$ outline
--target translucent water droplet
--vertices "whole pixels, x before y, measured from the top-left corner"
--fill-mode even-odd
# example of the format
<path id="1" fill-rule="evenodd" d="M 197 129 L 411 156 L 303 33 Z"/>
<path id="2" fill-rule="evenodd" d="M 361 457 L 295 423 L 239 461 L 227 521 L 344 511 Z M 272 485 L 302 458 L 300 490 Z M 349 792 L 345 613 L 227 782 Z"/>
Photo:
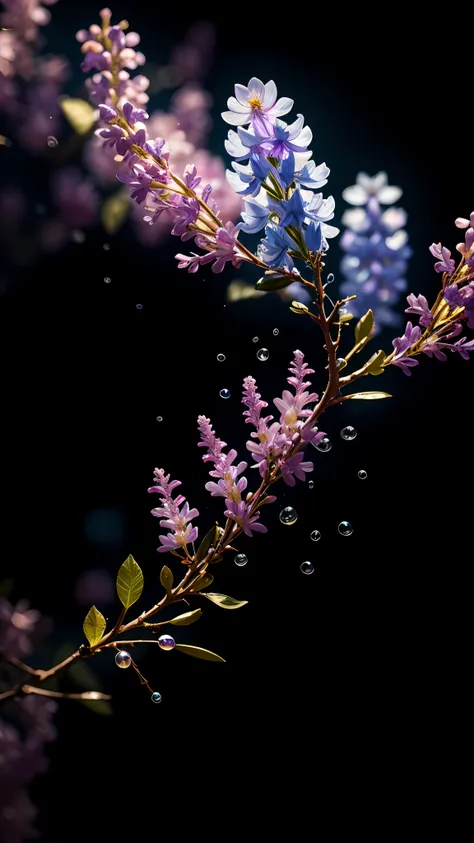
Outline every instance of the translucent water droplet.
<path id="1" fill-rule="evenodd" d="M 130 654 L 126 651 L 119 651 L 115 657 L 115 662 L 117 666 L 123 669 L 127 668 L 131 665 L 132 659 Z"/>
<path id="2" fill-rule="evenodd" d="M 346 521 L 342 521 L 338 526 L 338 530 L 341 535 L 345 536 L 349 536 L 353 533 L 353 529 L 352 525 L 348 522 Z"/>
<path id="3" fill-rule="evenodd" d="M 347 364 L 345 358 L 337 358 L 336 363 L 337 368 L 339 369 L 346 366 Z"/>
<path id="4" fill-rule="evenodd" d="M 156 704 L 161 702 L 162 700 L 162 695 L 158 692 L 153 692 L 151 696 L 151 701 Z"/>
<path id="5" fill-rule="evenodd" d="M 47 144 L 49 148 L 54 148 L 58 146 L 58 141 L 56 137 L 52 136 L 48 136 L 47 140 Z"/>
<path id="6" fill-rule="evenodd" d="M 353 426 L 349 425 L 342 429 L 340 433 L 341 436 L 344 440 L 349 441 L 355 439 L 357 435 L 357 431 L 356 430 Z"/>
<path id="7" fill-rule="evenodd" d="M 314 568 L 313 564 L 309 561 L 305 561 L 300 564 L 300 569 L 302 573 L 308 575 L 313 573 L 314 572 Z"/>
<path id="8" fill-rule="evenodd" d="M 106 284 L 110 284 L 111 282 L 111 278 L 109 277 L 104 277 L 104 281 Z"/>
<path id="9" fill-rule="evenodd" d="M 141 310 L 143 309 L 143 305 L 141 303 L 137 303 L 139 304 L 136 304 L 136 308 L 137 310 Z"/>
<path id="10" fill-rule="evenodd" d="M 258 338 L 257 336 L 253 338 L 252 341 L 253 342 L 255 343 L 258 342 L 259 338 L 259 336 Z"/>
<path id="11" fill-rule="evenodd" d="M 273 335 L 275 336 L 279 335 L 279 330 L 280 329 L 276 328 L 274 329 L 273 330 Z"/>
<path id="12" fill-rule="evenodd" d="M 80 244 L 84 242 L 85 240 L 85 233 L 79 230 L 74 230 L 72 233 L 72 238 L 75 243 L 79 243 Z"/>
<path id="13" fill-rule="evenodd" d="M 334 273 L 329 273 L 326 280 L 326 283 L 329 284 L 333 283 L 334 279 L 335 278 Z"/>
<path id="14" fill-rule="evenodd" d="M 220 362 L 224 362 L 226 359 L 225 355 L 221 353 L 217 355 L 217 361 Z"/>
<path id="15" fill-rule="evenodd" d="M 163 417 L 161 416 L 157 416 L 156 419 L 157 422 L 161 423 L 163 421 Z"/>
<path id="16" fill-rule="evenodd" d="M 240 553 L 235 556 L 234 561 L 237 566 L 241 567 L 246 565 L 248 561 L 248 557 L 244 553 Z"/>
<path id="17" fill-rule="evenodd" d="M 107 251 L 110 250 L 110 244 L 108 243 L 104 243 L 103 245 L 103 249 Z"/>
<path id="18" fill-rule="evenodd" d="M 359 479 L 366 479 L 367 477 L 367 471 L 365 470 L 360 470 L 359 469 L 358 474 Z"/>
<path id="19" fill-rule="evenodd" d="M 314 481 L 312 480 L 311 479 L 308 483 L 308 485 L 309 489 L 313 489 L 315 485 Z"/>
<path id="20" fill-rule="evenodd" d="M 321 537 L 321 532 L 318 530 L 316 529 L 312 531 L 310 535 L 311 540 L 316 542 L 317 540 L 318 542 Z"/>
<path id="21" fill-rule="evenodd" d="M 332 444 L 328 437 L 325 437 L 325 438 L 318 442 L 314 447 L 318 450 L 322 452 L 327 452 L 331 450 L 332 446 Z"/>
<path id="22" fill-rule="evenodd" d="M 224 399 L 226 399 L 230 398 L 231 394 L 230 390 L 223 388 L 219 393 L 220 397 Z"/>
<path id="23" fill-rule="evenodd" d="M 261 348 L 257 353 L 257 359 L 263 362 L 269 359 L 269 353 L 268 349 L 264 348 Z"/>
<path id="24" fill-rule="evenodd" d="M 158 644 L 161 649 L 167 651 L 174 649 L 175 645 L 175 641 L 173 637 L 167 634 L 162 634 L 158 639 Z"/>
<path id="25" fill-rule="evenodd" d="M 283 509 L 280 514 L 279 518 L 282 524 L 287 525 L 292 525 L 297 522 L 298 516 L 296 510 L 292 507 L 288 506 Z"/>

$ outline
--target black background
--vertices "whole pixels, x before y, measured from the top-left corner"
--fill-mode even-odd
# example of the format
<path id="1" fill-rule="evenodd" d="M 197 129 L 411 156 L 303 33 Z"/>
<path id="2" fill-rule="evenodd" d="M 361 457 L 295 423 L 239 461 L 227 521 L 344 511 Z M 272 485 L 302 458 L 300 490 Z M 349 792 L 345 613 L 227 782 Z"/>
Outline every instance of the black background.
<path id="1" fill-rule="evenodd" d="M 279 502 L 262 513 L 270 534 L 240 543 L 250 562 L 239 569 L 229 560 L 217 568 L 214 589 L 250 601 L 241 611 L 227 613 L 209 604 L 200 623 L 177 632 L 178 640 L 215 649 L 227 659 L 227 665 L 200 663 L 177 653 L 145 652 L 137 655 L 142 670 L 164 700 L 154 707 L 130 671 L 117 671 L 104 655 L 93 666 L 114 697 L 114 717 L 104 718 L 65 702 L 57 716 L 60 738 L 50 749 L 53 766 L 34 791 L 41 806 L 41 829 L 47 843 L 116 837 L 132 821 L 138 834 L 156 834 L 171 817 L 178 839 L 188 816 L 205 827 L 222 790 L 231 812 L 222 833 L 238 828 L 243 805 L 256 802 L 260 821 L 283 810 L 301 817 L 323 809 L 320 779 L 337 803 L 347 774 L 350 792 L 362 783 L 368 815 L 372 798 L 394 807 L 420 800 L 427 776 L 444 776 L 464 729 L 466 643 L 471 530 L 471 438 L 472 364 L 453 357 L 445 364 L 423 359 L 410 380 L 397 370 L 369 385 L 393 393 L 393 400 L 335 409 L 322 426 L 334 443 L 330 454 L 314 453 L 316 487 L 279 490 Z M 36 660 L 44 667 L 62 641 L 80 644 L 82 616 L 71 595 L 79 572 L 99 565 L 114 572 L 129 552 L 144 568 L 149 603 L 159 591 L 159 570 L 166 557 L 156 555 L 158 524 L 148 513 L 154 502 L 146 492 L 156 464 L 183 481 L 183 492 L 201 511 L 201 535 L 221 510 L 202 488 L 207 478 L 196 443 L 196 414 L 209 415 L 222 438 L 244 452 L 247 429 L 242 422 L 239 388 L 244 375 L 254 374 L 267 401 L 282 391 L 292 350 L 300 347 L 315 364 L 314 388 L 322 388 L 320 338 L 276 296 L 225 307 L 225 289 L 233 274 L 190 276 L 176 270 L 172 246 L 146 251 L 125 231 L 113 239 L 101 231 L 26 270 L 11 271 L 11 283 L 1 303 L 3 430 L 2 575 L 15 577 L 15 592 L 55 619 L 55 636 Z M 409 8 L 283 8 L 222 9 L 215 17 L 157 5 L 151 9 L 116 2 L 113 19 L 127 17 L 149 59 L 160 63 L 191 20 L 207 16 L 217 23 L 218 39 L 214 66 L 205 83 L 215 98 L 212 148 L 219 152 L 227 129 L 218 118 L 235 81 L 275 78 L 280 94 L 291 96 L 312 128 L 315 161 L 326 160 L 332 170 L 327 190 L 337 197 L 336 223 L 343 211 L 341 192 L 362 168 L 372 173 L 386 168 L 391 183 L 403 186 L 413 258 L 408 272 L 409 290 L 434 298 L 438 281 L 428 247 L 434 239 L 452 247 L 460 237 L 452 222 L 472 209 L 472 133 L 468 118 L 469 58 L 460 46 L 456 6 L 444 10 L 443 21 L 416 19 Z M 94 3 L 54 6 L 48 47 L 80 62 L 74 32 L 96 20 Z M 104 547 L 88 542 L 83 525 L 91 512 L 104 507 L 120 511 L 124 534 Z M 300 516 L 295 526 L 282 527 L 277 516 L 284 505 L 294 505 Z M 338 433 L 348 422 L 357 426 L 357 440 L 344 443 Z M 33 203 L 43 175 L 37 169 L 27 176 Z M 355 526 L 352 537 L 340 537 L 336 525 L 345 518 Z M 327 266 L 337 274 L 340 252 L 334 240 Z M 315 575 L 303 577 L 298 566 L 307 558 L 315 563 Z M 267 364 L 255 359 L 261 345 L 271 350 Z M 392 334 L 386 332 L 378 344 L 390 351 Z M 308 538 L 315 527 L 323 533 L 317 545 Z M 218 398 L 223 386 L 233 391 L 228 402 Z M 79 91 L 80 72 L 76 72 L 69 91 Z M 368 470 L 367 481 L 357 479 L 358 469 Z"/>

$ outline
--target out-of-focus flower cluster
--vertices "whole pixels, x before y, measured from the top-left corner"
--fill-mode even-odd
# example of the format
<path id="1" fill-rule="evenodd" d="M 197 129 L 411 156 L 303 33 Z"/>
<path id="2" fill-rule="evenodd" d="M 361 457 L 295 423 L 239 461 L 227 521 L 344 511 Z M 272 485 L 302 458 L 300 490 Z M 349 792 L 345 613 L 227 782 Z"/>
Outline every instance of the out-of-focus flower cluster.
<path id="1" fill-rule="evenodd" d="M 341 272 L 345 279 L 340 286 L 341 295 L 358 297 L 347 304 L 347 311 L 359 318 L 370 308 L 373 312 L 378 331 L 384 326 L 400 324 L 401 316 L 393 309 L 407 285 L 405 277 L 408 261 L 412 253 L 408 243 L 407 233 L 403 230 L 407 217 L 406 212 L 400 208 L 384 208 L 380 206 L 391 205 L 401 197 L 403 191 L 398 187 L 388 185 L 386 173 L 380 172 L 372 178 L 363 172 L 358 174 L 355 185 L 348 187 L 342 194 L 346 202 L 356 207 L 345 211 L 341 221 L 346 228 L 339 243 L 345 254 L 341 263 Z"/>
<path id="2" fill-rule="evenodd" d="M 35 821 L 37 812 L 28 795 L 28 789 L 33 779 L 48 768 L 48 760 L 45 753 L 45 744 L 55 739 L 56 733 L 53 723 L 56 704 L 50 700 L 32 694 L 17 701 L 11 711 L 5 705 L 4 709 L 9 719 L 0 716 L 0 823 L 3 843 L 20 843 L 27 838 L 36 836 Z M 7 660 L 23 659 L 32 649 L 32 637 L 40 620 L 39 613 L 29 608 L 24 600 L 14 606 L 4 598 L 0 598 L 0 692 L 6 688 L 19 676 L 18 670 L 10 666 Z"/>

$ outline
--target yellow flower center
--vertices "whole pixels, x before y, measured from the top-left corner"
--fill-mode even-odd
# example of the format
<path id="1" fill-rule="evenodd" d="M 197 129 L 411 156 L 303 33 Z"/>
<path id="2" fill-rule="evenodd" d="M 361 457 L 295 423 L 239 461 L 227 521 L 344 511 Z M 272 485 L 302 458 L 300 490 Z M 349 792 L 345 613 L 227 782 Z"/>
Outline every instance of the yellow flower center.
<path id="1" fill-rule="evenodd" d="M 290 408 L 285 414 L 285 421 L 288 426 L 292 426 L 296 423 L 298 419 L 298 415 L 295 409 L 294 408 Z"/>
<path id="2" fill-rule="evenodd" d="M 251 108 L 255 110 L 259 110 L 262 108 L 262 104 L 261 100 L 257 97 L 253 97 L 248 100 L 248 103 Z"/>

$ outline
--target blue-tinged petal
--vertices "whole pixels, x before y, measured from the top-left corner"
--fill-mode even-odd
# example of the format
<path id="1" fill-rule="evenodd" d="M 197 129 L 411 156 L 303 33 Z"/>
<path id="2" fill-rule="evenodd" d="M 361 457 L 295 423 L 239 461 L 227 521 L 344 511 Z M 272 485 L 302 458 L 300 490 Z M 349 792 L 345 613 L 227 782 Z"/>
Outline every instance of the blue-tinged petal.
<path id="1" fill-rule="evenodd" d="M 268 218 L 269 210 L 268 206 L 263 206 L 257 201 L 248 200 L 245 204 L 245 209 L 241 215 L 244 223 L 240 225 L 240 228 L 247 233 L 255 233 L 261 230 L 265 225 Z"/>
<path id="2" fill-rule="evenodd" d="M 238 135 L 242 144 L 249 148 L 262 144 L 267 138 L 257 135 L 249 131 L 239 127 L 238 131 Z"/>
<path id="3" fill-rule="evenodd" d="M 304 124 L 304 117 L 302 114 L 298 114 L 296 119 L 293 123 L 286 127 L 286 134 L 288 139 L 292 140 L 297 139 L 301 132 L 303 128 Z"/>
<path id="4" fill-rule="evenodd" d="M 249 157 L 249 149 L 242 144 L 237 133 L 232 130 L 229 130 L 228 135 L 228 139 L 226 139 L 224 143 L 226 150 L 230 156 L 240 160 L 245 159 Z"/>
<path id="5" fill-rule="evenodd" d="M 221 116 L 224 121 L 230 125 L 239 126 L 244 125 L 249 122 L 249 117 L 245 114 L 238 114 L 232 111 L 221 112 Z"/>
<path id="6" fill-rule="evenodd" d="M 290 112 L 294 105 L 294 101 L 287 97 L 282 97 L 276 102 L 272 109 L 272 113 L 276 116 L 284 115 Z"/>
<path id="7" fill-rule="evenodd" d="M 305 242 L 308 249 L 313 252 L 317 252 L 321 251 L 322 241 L 322 233 L 320 224 L 313 221 L 311 221 L 307 228 L 305 232 Z"/>
<path id="8" fill-rule="evenodd" d="M 265 93 L 265 87 L 263 82 L 259 79 L 253 76 L 248 83 L 249 96 L 252 100 L 252 98 L 258 98 L 262 103 Z"/>
<path id="9" fill-rule="evenodd" d="M 313 135 L 312 131 L 309 126 L 305 126 L 302 130 L 298 136 L 291 139 L 299 146 L 303 148 L 308 147 L 312 141 Z"/>
<path id="10" fill-rule="evenodd" d="M 295 177 L 295 156 L 291 151 L 287 158 L 284 158 L 281 162 L 279 169 L 280 178 L 285 188 L 286 188 L 291 184 Z"/>
<path id="11" fill-rule="evenodd" d="M 242 114 L 249 114 L 249 121 L 250 123 L 251 113 L 252 109 L 249 107 L 248 103 L 242 104 L 234 97 L 230 97 L 227 101 L 228 108 L 232 111 Z"/>
<path id="12" fill-rule="evenodd" d="M 249 92 L 248 87 L 244 86 L 240 84 L 236 84 L 234 87 L 235 96 L 238 101 L 243 105 L 248 105 L 249 96 Z"/>
<path id="13" fill-rule="evenodd" d="M 277 88 L 275 82 L 271 80 L 264 85 L 264 95 L 262 105 L 263 109 L 267 110 L 273 107 L 277 99 Z"/>

